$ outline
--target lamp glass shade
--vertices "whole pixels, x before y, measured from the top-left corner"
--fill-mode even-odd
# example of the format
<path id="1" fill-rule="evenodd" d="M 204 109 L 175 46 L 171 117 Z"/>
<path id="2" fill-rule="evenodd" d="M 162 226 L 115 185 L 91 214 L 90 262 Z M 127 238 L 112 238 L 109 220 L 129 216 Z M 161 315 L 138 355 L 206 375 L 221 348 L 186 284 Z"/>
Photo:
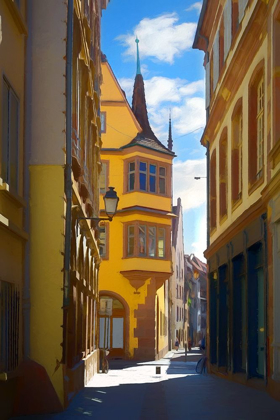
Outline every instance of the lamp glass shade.
<path id="1" fill-rule="evenodd" d="M 112 217 L 116 214 L 119 198 L 114 190 L 114 187 L 109 187 L 109 189 L 106 193 L 104 197 L 105 210 L 106 214 L 110 217 Z"/>

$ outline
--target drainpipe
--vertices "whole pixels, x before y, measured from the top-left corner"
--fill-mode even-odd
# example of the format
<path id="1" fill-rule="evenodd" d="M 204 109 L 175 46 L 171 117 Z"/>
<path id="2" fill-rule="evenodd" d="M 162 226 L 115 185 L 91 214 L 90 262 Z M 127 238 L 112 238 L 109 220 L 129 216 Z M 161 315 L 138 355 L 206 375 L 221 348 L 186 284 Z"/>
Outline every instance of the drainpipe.
<path id="1" fill-rule="evenodd" d="M 66 358 L 66 344 L 67 324 L 68 310 L 70 299 L 69 300 L 70 280 L 71 243 L 71 220 L 72 198 L 72 181 L 71 177 L 72 167 L 72 67 L 73 45 L 73 12 L 74 8 L 73 4 L 73 0 L 68 0 L 67 23 L 66 59 L 66 153 L 65 176 L 66 215 L 65 216 L 65 238 L 64 261 L 64 285 L 63 289 L 64 293 L 63 298 L 63 309 L 64 313 L 63 320 L 63 361 L 65 364 Z"/>
<path id="2" fill-rule="evenodd" d="M 207 146 L 206 144 L 207 150 L 206 154 L 207 164 L 207 250 L 210 245 L 210 211 L 209 207 L 210 201 L 209 197 L 210 187 L 210 158 L 209 141 L 207 141 Z"/>
<path id="3" fill-rule="evenodd" d="M 28 3 L 26 10 L 28 33 L 25 48 L 25 88 L 24 133 L 24 171 L 23 175 L 24 189 L 24 198 L 27 204 L 24 213 L 24 229 L 29 235 L 29 239 L 25 245 L 24 268 L 23 306 L 23 355 L 24 359 L 30 358 L 30 275 L 30 198 L 29 158 L 31 151 L 31 129 L 32 109 L 31 105 L 32 95 L 32 8 L 30 3 Z"/>

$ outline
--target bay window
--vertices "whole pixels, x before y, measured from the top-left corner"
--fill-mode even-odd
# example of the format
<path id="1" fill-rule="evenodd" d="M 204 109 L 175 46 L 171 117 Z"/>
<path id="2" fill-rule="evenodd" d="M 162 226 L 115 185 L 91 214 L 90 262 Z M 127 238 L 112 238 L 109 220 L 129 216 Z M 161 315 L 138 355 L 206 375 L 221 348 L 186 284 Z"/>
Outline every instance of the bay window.
<path id="1" fill-rule="evenodd" d="M 125 226 L 125 257 L 135 257 L 158 258 L 163 259 L 167 258 L 167 243 L 168 236 L 166 231 L 170 227 L 164 226 L 155 225 L 148 223 L 134 222 Z"/>
<path id="2" fill-rule="evenodd" d="M 162 195 L 166 195 L 169 193 L 169 189 L 167 187 L 167 181 L 168 169 L 165 165 L 155 161 L 148 161 L 140 159 L 136 159 L 132 161 L 125 162 L 125 170 L 127 173 L 127 186 L 126 188 L 127 192 L 138 191 L 152 193 Z"/>

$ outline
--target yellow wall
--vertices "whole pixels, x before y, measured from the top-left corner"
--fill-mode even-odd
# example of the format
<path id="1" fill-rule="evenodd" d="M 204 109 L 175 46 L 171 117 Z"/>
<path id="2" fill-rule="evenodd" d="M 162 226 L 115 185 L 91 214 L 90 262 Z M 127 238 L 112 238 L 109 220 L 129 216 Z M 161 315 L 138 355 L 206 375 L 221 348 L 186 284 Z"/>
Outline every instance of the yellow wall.
<path id="1" fill-rule="evenodd" d="M 139 306 L 144 304 L 149 293 L 154 293 L 155 305 L 155 323 L 157 319 L 157 300 L 159 312 L 165 313 L 165 305 L 164 286 L 160 287 L 156 293 L 151 283 L 157 281 L 144 271 L 166 273 L 166 281 L 169 277 L 171 270 L 171 259 L 165 260 L 146 258 L 124 258 L 124 224 L 128 222 L 139 221 L 157 224 L 161 224 L 171 227 L 171 220 L 170 216 L 160 214 L 161 211 L 171 212 L 171 197 L 165 197 L 149 193 L 135 192 L 126 193 L 124 175 L 124 160 L 131 158 L 142 158 L 155 160 L 170 166 L 170 178 L 172 160 L 170 156 L 161 153 L 153 152 L 147 149 L 135 147 L 118 151 L 110 151 L 102 150 L 101 157 L 103 161 L 109 161 L 108 172 L 108 182 L 110 186 L 114 186 L 120 199 L 118 210 L 136 206 L 140 206 L 160 211 L 158 213 L 152 213 L 140 211 L 132 211 L 118 212 L 111 223 L 107 223 L 109 243 L 107 245 L 109 258 L 102 261 L 100 272 L 100 291 L 111 291 L 121 296 L 126 302 L 129 308 L 129 357 L 134 357 L 134 349 L 138 348 L 138 340 L 135 333 L 137 326 L 137 320 L 135 313 Z M 102 134 L 103 148 L 119 148 L 129 143 L 141 129 L 124 97 L 108 63 L 102 63 L 103 77 L 101 111 L 106 112 L 106 133 Z M 131 271 L 136 271 L 145 279 L 145 283 L 136 291 L 127 278 L 121 274 L 121 271 Z M 159 352 L 167 347 L 167 335 L 160 334 L 160 321 L 155 330 L 155 346 L 159 336 L 158 347 Z M 104 208 L 103 200 L 101 195 L 100 200 L 100 207 Z"/>
<path id="2" fill-rule="evenodd" d="M 30 204 L 31 226 L 30 249 L 31 253 L 30 264 L 30 292 L 32 300 L 30 319 L 31 331 L 31 359 L 44 366 L 63 405 L 63 373 L 59 363 L 62 357 L 62 349 L 61 344 L 63 340 L 62 334 L 63 314 L 62 308 L 63 304 L 63 270 L 64 229 L 64 202 L 63 198 L 64 186 L 64 167 L 47 165 L 35 166 L 30 166 L 30 194 L 32 198 Z"/>
<path id="3" fill-rule="evenodd" d="M 153 156 L 149 155 L 149 151 L 145 152 L 135 152 L 132 148 L 120 154 L 115 154 L 107 152 L 102 152 L 102 160 L 109 160 L 109 185 L 114 186 L 120 198 L 120 203 L 119 207 L 125 208 L 131 206 L 140 206 L 164 210 L 170 212 L 171 210 L 171 198 L 148 193 L 132 192 L 126 193 L 124 190 L 124 159 L 127 159 L 135 157 L 140 157 L 148 159 L 151 158 L 166 164 L 166 163 L 171 164 L 170 159 L 166 158 L 164 154 L 161 154 L 160 159 Z M 100 197 L 100 209 L 104 208 L 104 203 L 102 197 Z M 103 147 L 107 147 L 107 143 L 103 140 Z"/>
<path id="4" fill-rule="evenodd" d="M 134 116 L 119 85 L 114 76 L 108 64 L 109 63 L 102 63 L 102 71 L 104 83 L 101 88 L 101 111 L 106 111 L 106 132 L 102 134 L 103 147 L 110 148 L 118 148 L 126 144 L 134 138 L 142 129 Z"/>

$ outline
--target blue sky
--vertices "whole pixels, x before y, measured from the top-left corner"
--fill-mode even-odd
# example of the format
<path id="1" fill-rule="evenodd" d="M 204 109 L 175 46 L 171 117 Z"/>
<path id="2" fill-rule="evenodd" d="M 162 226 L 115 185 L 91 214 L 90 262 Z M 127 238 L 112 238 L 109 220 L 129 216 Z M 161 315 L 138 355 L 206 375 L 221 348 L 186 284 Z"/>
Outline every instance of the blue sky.
<path id="1" fill-rule="evenodd" d="M 202 1 L 176 0 L 170 3 L 170 0 L 110 0 L 107 9 L 103 11 L 102 24 L 102 48 L 121 86 L 125 91 L 130 104 L 136 69 L 136 52 L 135 35 L 139 38 L 141 69 L 144 78 L 146 98 L 150 124 L 161 142 L 167 145 L 169 113 L 171 109 L 174 150 L 177 156 L 174 160 L 173 171 L 173 203 L 176 204 L 178 196 L 182 199 L 184 214 L 184 240 L 185 254 L 193 253 L 203 260 L 203 252 L 206 247 L 206 179 L 194 180 L 194 176 L 206 176 L 206 149 L 199 144 L 205 121 L 203 53 L 192 49 L 193 41 Z"/>

